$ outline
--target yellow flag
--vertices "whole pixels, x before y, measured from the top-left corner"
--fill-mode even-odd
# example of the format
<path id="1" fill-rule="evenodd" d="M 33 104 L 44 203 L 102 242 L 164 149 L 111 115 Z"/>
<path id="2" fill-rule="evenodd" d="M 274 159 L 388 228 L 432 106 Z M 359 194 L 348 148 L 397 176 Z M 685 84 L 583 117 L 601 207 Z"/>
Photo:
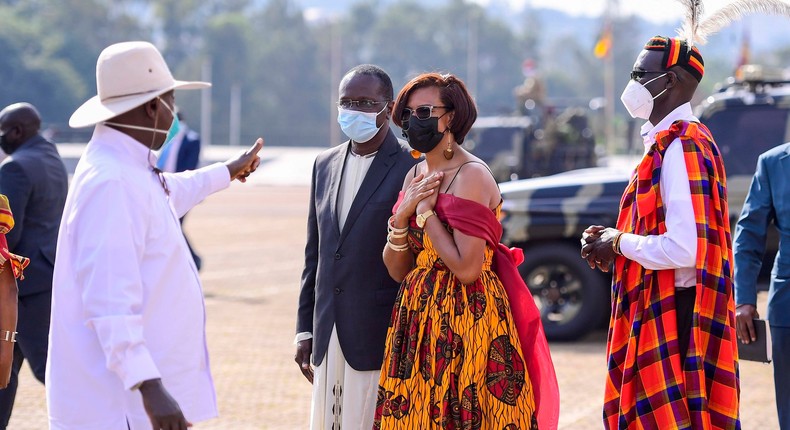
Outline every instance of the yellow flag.
<path id="1" fill-rule="evenodd" d="M 606 26 L 603 31 L 600 37 L 596 43 L 594 49 L 594 55 L 598 58 L 603 58 L 610 54 L 609 53 L 611 49 L 612 39 L 612 34 L 609 26 Z"/>

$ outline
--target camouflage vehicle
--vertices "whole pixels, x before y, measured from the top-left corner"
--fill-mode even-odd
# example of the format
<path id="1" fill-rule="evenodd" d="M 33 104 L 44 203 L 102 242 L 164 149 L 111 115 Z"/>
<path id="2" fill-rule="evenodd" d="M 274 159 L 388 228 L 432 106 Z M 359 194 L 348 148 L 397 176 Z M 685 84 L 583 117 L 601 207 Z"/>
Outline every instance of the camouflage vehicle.
<path id="1" fill-rule="evenodd" d="M 480 117 L 475 122 L 464 142 L 464 147 L 487 163 L 498 181 L 507 181 L 521 178 L 538 177 L 580 168 L 595 166 L 597 161 L 594 150 L 595 143 L 586 112 L 579 108 L 570 107 L 563 110 L 557 116 L 552 113 L 543 115 L 503 116 Z"/>
<path id="2" fill-rule="evenodd" d="M 616 222 L 619 201 L 637 161 L 620 167 L 603 167 L 576 170 L 546 177 L 501 183 L 504 202 L 503 209 L 504 243 L 525 249 L 525 261 L 519 268 L 541 311 L 547 336 L 553 340 L 572 340 L 606 324 L 611 307 L 610 298 L 611 276 L 589 268 L 581 257 L 579 240 L 585 227 L 594 224 L 613 226 Z M 724 157 L 727 176 L 729 211 L 733 230 L 747 193 L 758 155 L 770 148 L 790 140 L 790 81 L 768 80 L 757 77 L 749 77 L 738 81 L 732 79 L 697 107 L 696 114 L 710 129 Z M 775 235 L 769 244 L 769 254 L 776 253 L 777 239 Z M 764 274 L 771 268 L 773 256 L 769 255 L 763 265 Z"/>

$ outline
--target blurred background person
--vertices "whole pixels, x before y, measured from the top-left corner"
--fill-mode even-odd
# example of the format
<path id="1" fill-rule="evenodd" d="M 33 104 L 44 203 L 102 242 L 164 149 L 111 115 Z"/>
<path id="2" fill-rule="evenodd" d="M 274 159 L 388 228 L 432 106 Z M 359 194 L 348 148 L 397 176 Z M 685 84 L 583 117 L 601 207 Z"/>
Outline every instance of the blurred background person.
<path id="1" fill-rule="evenodd" d="M 68 189 L 68 178 L 64 164 L 55 145 L 40 134 L 41 118 L 36 108 L 28 103 L 15 103 L 4 108 L 0 113 L 0 148 L 9 155 L 0 165 L 0 192 L 8 197 L 11 210 L 14 214 L 15 228 L 7 234 L 8 248 L 11 252 L 32 257 L 24 279 L 18 281 L 19 293 L 17 330 L 19 334 L 14 349 L 14 361 L 9 386 L 0 391 L 0 428 L 5 428 L 10 418 L 17 390 L 18 376 L 24 360 L 28 361 L 35 378 L 44 384 L 49 332 L 53 274 L 58 231 Z"/>
<path id="2" fill-rule="evenodd" d="M 199 165 L 201 146 L 200 136 L 196 131 L 192 130 L 184 120 L 182 112 L 176 107 L 176 112 L 179 122 L 179 129 L 177 133 L 169 143 L 163 147 L 159 156 L 157 163 L 157 167 L 162 171 L 174 173 L 197 169 Z M 202 264 L 202 259 L 195 251 L 183 230 L 183 225 L 186 214 L 179 219 L 182 226 L 182 232 L 196 266 L 200 271 Z"/>

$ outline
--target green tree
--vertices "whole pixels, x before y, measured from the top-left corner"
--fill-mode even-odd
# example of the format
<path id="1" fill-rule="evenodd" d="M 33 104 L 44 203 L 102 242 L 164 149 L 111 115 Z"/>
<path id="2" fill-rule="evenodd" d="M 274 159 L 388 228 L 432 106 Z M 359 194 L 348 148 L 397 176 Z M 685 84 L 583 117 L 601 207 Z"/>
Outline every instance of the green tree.
<path id="1" fill-rule="evenodd" d="M 0 47 L 4 55 L 0 57 L 0 68 L 8 72 L 0 82 L 0 103 L 4 105 L 19 101 L 29 101 L 39 109 L 46 124 L 57 124 L 60 131 L 69 132 L 65 124 L 76 107 L 95 92 L 95 63 L 100 51 L 109 44 L 120 40 L 139 39 L 144 32 L 136 20 L 124 7 L 124 1 L 112 2 L 108 0 L 28 0 L 24 2 L 13 2 L 0 8 Z M 66 134 L 62 137 L 68 139 L 70 135 Z"/>

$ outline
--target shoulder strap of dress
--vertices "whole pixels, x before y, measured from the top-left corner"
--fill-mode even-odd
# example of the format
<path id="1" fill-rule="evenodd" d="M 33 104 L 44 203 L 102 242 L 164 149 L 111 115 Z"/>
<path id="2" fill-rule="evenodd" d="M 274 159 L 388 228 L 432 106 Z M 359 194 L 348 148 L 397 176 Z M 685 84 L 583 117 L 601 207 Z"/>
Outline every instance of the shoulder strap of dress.
<path id="1" fill-rule="evenodd" d="M 460 172 L 462 167 L 467 164 L 472 163 L 477 163 L 483 165 L 491 174 L 494 178 L 493 174 L 490 169 L 486 164 L 476 160 L 471 160 L 461 164 L 458 168 L 458 169 L 450 182 L 446 188 L 444 192 L 445 193 L 447 193 Z M 498 182 L 497 185 L 498 187 Z"/>
<path id="2" fill-rule="evenodd" d="M 416 178 L 417 175 L 418 165 L 421 163 L 419 162 L 415 164 L 413 168 L 413 178 Z"/>

